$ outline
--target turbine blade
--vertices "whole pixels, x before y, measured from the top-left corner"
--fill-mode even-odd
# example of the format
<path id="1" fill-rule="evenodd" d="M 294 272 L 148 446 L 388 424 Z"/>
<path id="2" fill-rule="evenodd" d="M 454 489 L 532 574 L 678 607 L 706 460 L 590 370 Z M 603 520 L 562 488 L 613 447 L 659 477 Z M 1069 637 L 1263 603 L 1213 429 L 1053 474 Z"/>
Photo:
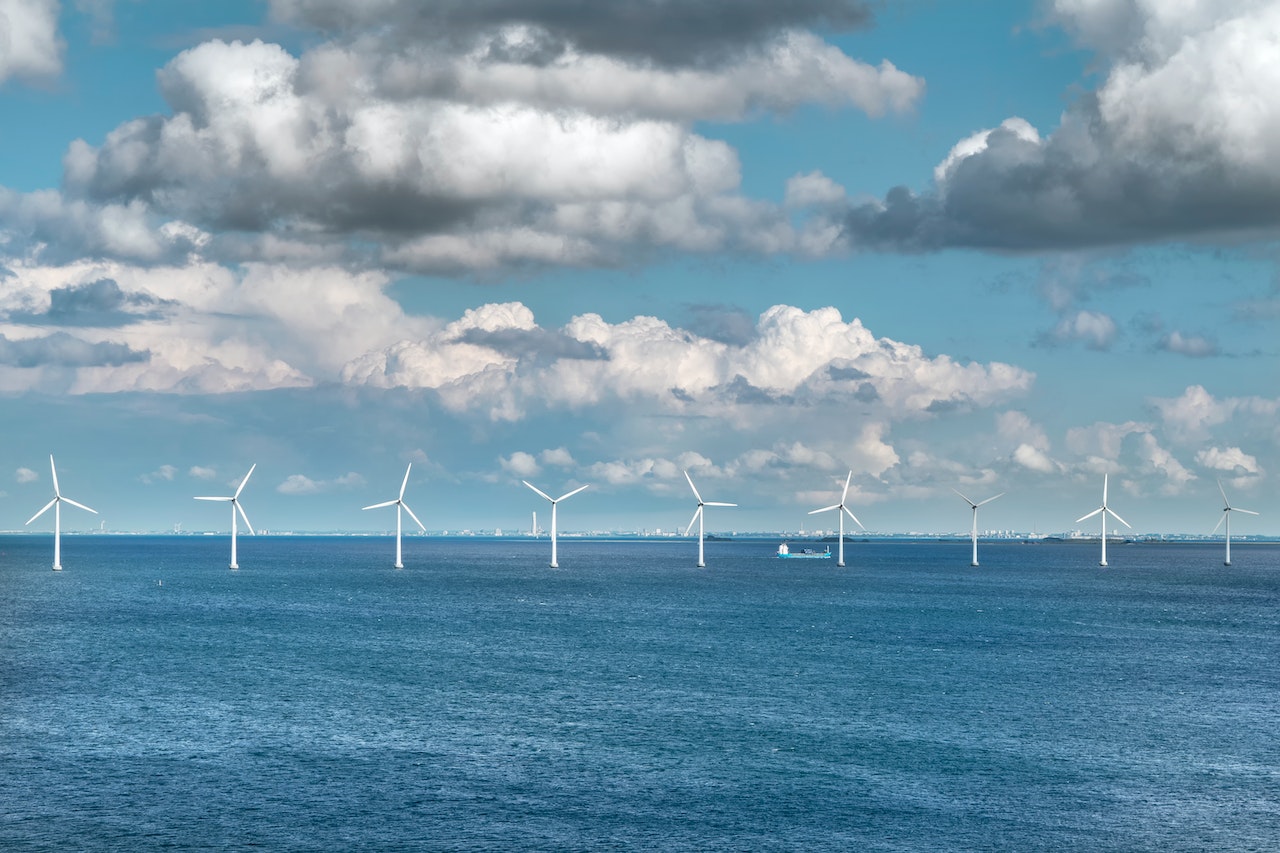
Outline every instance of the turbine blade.
<path id="1" fill-rule="evenodd" d="M 1104 473 L 1104 481 L 1103 498 L 1102 502 L 1104 508 L 1107 504 L 1108 484 L 1108 475 Z"/>
<path id="2" fill-rule="evenodd" d="M 840 505 L 844 505 L 851 482 L 852 472 L 850 469 L 847 476 L 845 485 L 841 495 Z"/>
<path id="3" fill-rule="evenodd" d="M 234 498 L 238 498 L 241 492 L 245 486 L 256 467 L 256 463 L 252 463 L 251 467 L 234 494 Z"/>
<path id="4" fill-rule="evenodd" d="M 1223 487 L 1220 479 L 1221 478 L 1217 479 L 1217 484 L 1223 499 L 1225 507 L 1230 508 L 1230 504 Z"/>
<path id="5" fill-rule="evenodd" d="M 1108 513 L 1127 527 L 1132 528 L 1130 524 L 1109 508 L 1107 508 L 1106 511 Z"/>
<path id="6" fill-rule="evenodd" d="M 408 506 L 407 504 L 401 503 L 401 505 L 414 521 L 421 528 L 423 532 L 426 532 L 425 526 L 422 523 Z"/>
<path id="7" fill-rule="evenodd" d="M 842 508 L 841 504 L 834 505 L 825 507 L 811 511 L 808 514 L 812 515 L 833 510 L 838 510 Z"/>
<path id="8" fill-rule="evenodd" d="M 1104 507 L 1099 507 L 1099 508 L 1078 519 L 1077 519 L 1075 523 L 1079 523 L 1103 512 Z"/>
<path id="9" fill-rule="evenodd" d="M 1006 493 L 1001 493 L 982 501 L 975 505 L 975 508 L 984 505 L 993 501 L 1004 495 Z"/>
<path id="10" fill-rule="evenodd" d="M 381 508 L 394 505 L 399 501 L 397 499 L 391 500 L 363 507 L 362 510 L 367 510 Z"/>
<path id="11" fill-rule="evenodd" d="M 539 495 L 550 502 L 554 503 L 555 501 L 547 494 L 531 484 L 527 481 L 522 481 L 525 485 Z"/>
<path id="12" fill-rule="evenodd" d="M 252 535 L 256 535 L 256 534 L 241 504 L 237 501 L 233 501 L 233 505 L 237 511 L 238 510 L 241 517 L 244 521 L 249 530 Z"/>
<path id="13" fill-rule="evenodd" d="M 951 490 L 961 497 L 968 504 L 973 508 L 975 508 L 980 504 L 976 504 L 966 496 L 953 487 Z"/>
<path id="14" fill-rule="evenodd" d="M 207 501 L 219 501 L 221 502 L 232 501 L 235 499 L 231 497 L 198 496 L 193 499 Z"/>
<path id="15" fill-rule="evenodd" d="M 1256 516 L 1260 515 L 1260 513 L 1253 511 L 1237 507 L 1232 507 L 1230 510 Z"/>
<path id="16" fill-rule="evenodd" d="M 399 494 L 399 499 L 403 499 L 410 473 L 412 463 L 409 463 L 408 467 L 407 467 Z"/>
<path id="17" fill-rule="evenodd" d="M 54 458 L 51 453 L 50 459 L 52 479 L 54 487 L 55 496 L 60 496 L 60 493 L 58 481 L 56 473 L 56 467 L 54 463 Z"/>
<path id="18" fill-rule="evenodd" d="M 557 503 L 563 501 L 572 496 L 588 488 L 589 484 L 585 484 L 561 496 L 553 501 Z"/>
<path id="19" fill-rule="evenodd" d="M 866 529 L 864 525 L 857 518 L 848 508 L 842 506 L 841 508 L 858 526 L 864 530 Z"/>
<path id="20" fill-rule="evenodd" d="M 29 525 L 49 509 L 54 506 L 58 499 L 55 497 L 30 519 L 25 523 Z"/>
<path id="21" fill-rule="evenodd" d="M 66 497 L 62 497 L 61 500 L 82 509 L 90 512 L 94 514 L 98 514 L 96 510 L 91 509 L 91 508 Z"/>
<path id="22" fill-rule="evenodd" d="M 691 529 L 696 522 L 703 511 L 702 505 L 699 505 L 692 517 L 690 522 L 687 527 L 684 535 L 686 536 L 690 535 Z"/>
<path id="23" fill-rule="evenodd" d="M 684 474 L 688 482 L 695 497 L 701 505 L 703 502 L 686 469 Z"/>
<path id="24" fill-rule="evenodd" d="M 721 502 L 705 502 L 703 506 L 728 507 L 735 507 L 739 506 L 735 503 Z"/>
<path id="25" fill-rule="evenodd" d="M 1210 535 L 1216 534 L 1218 530 L 1222 527 L 1224 522 L 1227 518 L 1225 510 L 1218 522 L 1212 530 Z"/>

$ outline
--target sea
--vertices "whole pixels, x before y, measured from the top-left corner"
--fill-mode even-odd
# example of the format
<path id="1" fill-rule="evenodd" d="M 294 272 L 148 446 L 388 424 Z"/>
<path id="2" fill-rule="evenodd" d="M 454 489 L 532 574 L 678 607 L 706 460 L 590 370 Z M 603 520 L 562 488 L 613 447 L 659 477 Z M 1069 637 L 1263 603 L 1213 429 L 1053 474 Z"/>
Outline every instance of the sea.
<path id="1" fill-rule="evenodd" d="M 1220 544 L 1117 543 L 1100 568 L 1096 545 L 981 543 L 981 567 L 970 567 L 968 542 L 849 542 L 845 561 L 775 559 L 776 540 L 709 541 L 706 568 L 696 568 L 696 541 L 560 539 L 559 569 L 548 568 L 548 540 L 407 537 L 402 571 L 394 569 L 392 537 L 241 537 L 238 572 L 229 570 L 226 536 L 64 536 L 61 572 L 52 572 L 50 536 L 0 536 L 0 851 L 196 850 L 361 851 L 1278 851 L 1280 839 L 1280 545 L 1237 544 L 1226 568 Z"/>

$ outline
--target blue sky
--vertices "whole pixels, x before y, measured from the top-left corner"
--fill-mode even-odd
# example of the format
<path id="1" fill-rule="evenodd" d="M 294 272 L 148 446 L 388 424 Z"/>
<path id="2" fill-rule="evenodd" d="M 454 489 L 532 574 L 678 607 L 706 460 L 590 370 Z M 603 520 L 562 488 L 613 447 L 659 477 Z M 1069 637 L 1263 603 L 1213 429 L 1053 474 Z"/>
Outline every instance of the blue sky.
<path id="1" fill-rule="evenodd" d="M 358 508 L 393 496 L 410 461 L 409 503 L 431 529 L 521 528 L 541 505 L 520 479 L 557 494 L 591 483 L 563 512 L 565 529 L 682 528 L 695 507 L 681 471 L 688 469 L 706 498 L 742 505 L 708 514 L 709 530 L 814 529 L 807 510 L 831 503 L 852 469 L 851 507 L 873 531 L 964 530 L 969 511 L 954 493 L 1009 496 L 983 510 L 983 527 L 1062 532 L 1096 505 L 1107 473 L 1116 509 L 1140 532 L 1208 532 L 1220 517 L 1219 479 L 1237 504 L 1264 513 L 1236 524 L 1238 533 L 1280 533 L 1273 474 L 1280 465 L 1276 227 L 1280 220 L 1280 66 L 1273 60 L 1280 15 L 1272 3 L 1133 0 L 866 4 L 856 1 L 656 3 L 275 0 L 178 4 L 134 0 L 0 1 L 0 325 L 0 529 L 16 529 L 49 498 L 51 452 L 65 492 L 103 514 L 65 513 L 67 529 L 226 529 L 225 513 L 190 498 L 231 488 L 257 463 L 243 501 L 255 525 L 271 529 L 385 530 L 394 520 Z"/>

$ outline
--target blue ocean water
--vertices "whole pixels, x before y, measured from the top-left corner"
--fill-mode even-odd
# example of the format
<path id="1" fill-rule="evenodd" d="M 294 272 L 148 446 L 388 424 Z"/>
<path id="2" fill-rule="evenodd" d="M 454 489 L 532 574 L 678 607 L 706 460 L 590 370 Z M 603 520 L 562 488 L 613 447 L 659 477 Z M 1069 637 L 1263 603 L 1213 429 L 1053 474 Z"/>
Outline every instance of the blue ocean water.
<path id="1" fill-rule="evenodd" d="M 983 544 L 981 568 L 968 566 L 968 543 L 858 543 L 848 546 L 848 569 L 827 561 L 778 561 L 771 542 L 708 542 L 708 569 L 694 569 L 696 543 L 562 540 L 559 571 L 547 568 L 549 542 L 407 538 L 404 571 L 392 570 L 389 538 L 243 538 L 238 572 L 228 571 L 225 537 L 66 537 L 62 573 L 51 573 L 49 537 L 0 537 L 0 850 L 599 850 L 1120 851 L 1153 850 L 1280 850 L 1280 546 L 1239 545 L 1226 569 L 1218 546 L 1137 544 L 1111 548 L 1111 568 L 1098 568 L 1096 546 Z"/>

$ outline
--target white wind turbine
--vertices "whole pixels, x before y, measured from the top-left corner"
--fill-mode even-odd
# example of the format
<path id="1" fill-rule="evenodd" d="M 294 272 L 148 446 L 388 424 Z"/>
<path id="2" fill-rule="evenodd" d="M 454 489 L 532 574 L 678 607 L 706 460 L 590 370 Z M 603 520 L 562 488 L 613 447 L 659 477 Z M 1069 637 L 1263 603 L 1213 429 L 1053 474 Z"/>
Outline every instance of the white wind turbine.
<path id="1" fill-rule="evenodd" d="M 65 502 L 84 510 L 97 514 L 96 510 L 61 495 L 58 482 L 53 456 L 50 455 L 51 472 L 54 489 L 54 498 L 30 519 L 25 524 L 29 525 L 49 509 L 54 508 L 55 514 L 53 571 L 62 571 L 60 560 L 60 511 L 61 503 Z"/>
<path id="2" fill-rule="evenodd" d="M 971 535 L 972 539 L 972 558 L 971 565 L 975 567 L 979 566 L 977 547 L 977 511 L 979 507 L 993 501 L 1005 494 L 1001 493 L 977 503 L 975 503 L 957 490 L 953 488 L 952 490 L 964 500 L 973 509 L 972 531 Z"/>
<path id="3" fill-rule="evenodd" d="M 844 567 L 844 517 L 846 513 L 856 524 L 866 530 L 862 524 L 847 507 L 845 503 L 851 480 L 852 472 L 850 469 L 841 497 L 840 502 L 836 504 L 811 511 L 810 515 L 816 514 L 833 510 L 837 511 L 839 519 L 838 567 Z"/>
<path id="4" fill-rule="evenodd" d="M 1260 514 L 1250 510 L 1231 506 L 1219 478 L 1218 485 L 1224 501 L 1224 508 L 1222 516 L 1212 532 L 1216 533 L 1217 529 L 1223 525 L 1224 521 L 1226 525 L 1225 534 L 1225 555 L 1224 566 L 1231 566 L 1230 539 L 1230 514 L 1233 512 L 1241 512 L 1256 516 Z"/>
<path id="5" fill-rule="evenodd" d="M 699 527 L 699 544 L 697 568 L 705 567 L 704 552 L 704 506 L 737 507 L 735 503 L 703 501 L 687 472 L 683 471 L 697 501 L 697 508 L 684 534 L 688 537 L 694 523 L 697 522 Z"/>
<path id="6" fill-rule="evenodd" d="M 403 569 L 402 556 L 402 509 L 409 514 L 425 534 L 425 527 L 403 500 L 411 468 L 411 463 L 409 463 L 397 498 L 361 508 L 367 510 L 380 508 L 395 505 L 397 510 L 396 556 L 394 568 Z"/>
<path id="7" fill-rule="evenodd" d="M 558 503 L 567 499 L 587 488 L 588 484 L 581 486 L 557 498 L 552 498 L 528 482 L 521 480 L 526 486 L 551 503 L 551 526 L 550 530 L 552 551 L 550 568 L 558 568 L 557 555 L 557 507 Z"/>
<path id="8" fill-rule="evenodd" d="M 1100 566 L 1104 567 L 1108 565 L 1106 557 L 1106 520 L 1108 513 L 1127 527 L 1132 527 L 1107 505 L 1108 483 L 1108 476 L 1104 473 L 1104 483 L 1102 504 L 1099 508 L 1076 520 L 1076 524 L 1096 515 L 1101 515 L 1101 555 Z"/>
<path id="9" fill-rule="evenodd" d="M 239 569 L 237 561 L 237 510 L 243 519 L 251 534 L 256 535 L 254 530 L 238 499 L 243 489 L 256 467 L 254 462 L 232 497 L 213 497 L 205 496 L 195 497 L 196 500 L 228 502 L 232 503 L 231 550 L 230 569 Z"/>

